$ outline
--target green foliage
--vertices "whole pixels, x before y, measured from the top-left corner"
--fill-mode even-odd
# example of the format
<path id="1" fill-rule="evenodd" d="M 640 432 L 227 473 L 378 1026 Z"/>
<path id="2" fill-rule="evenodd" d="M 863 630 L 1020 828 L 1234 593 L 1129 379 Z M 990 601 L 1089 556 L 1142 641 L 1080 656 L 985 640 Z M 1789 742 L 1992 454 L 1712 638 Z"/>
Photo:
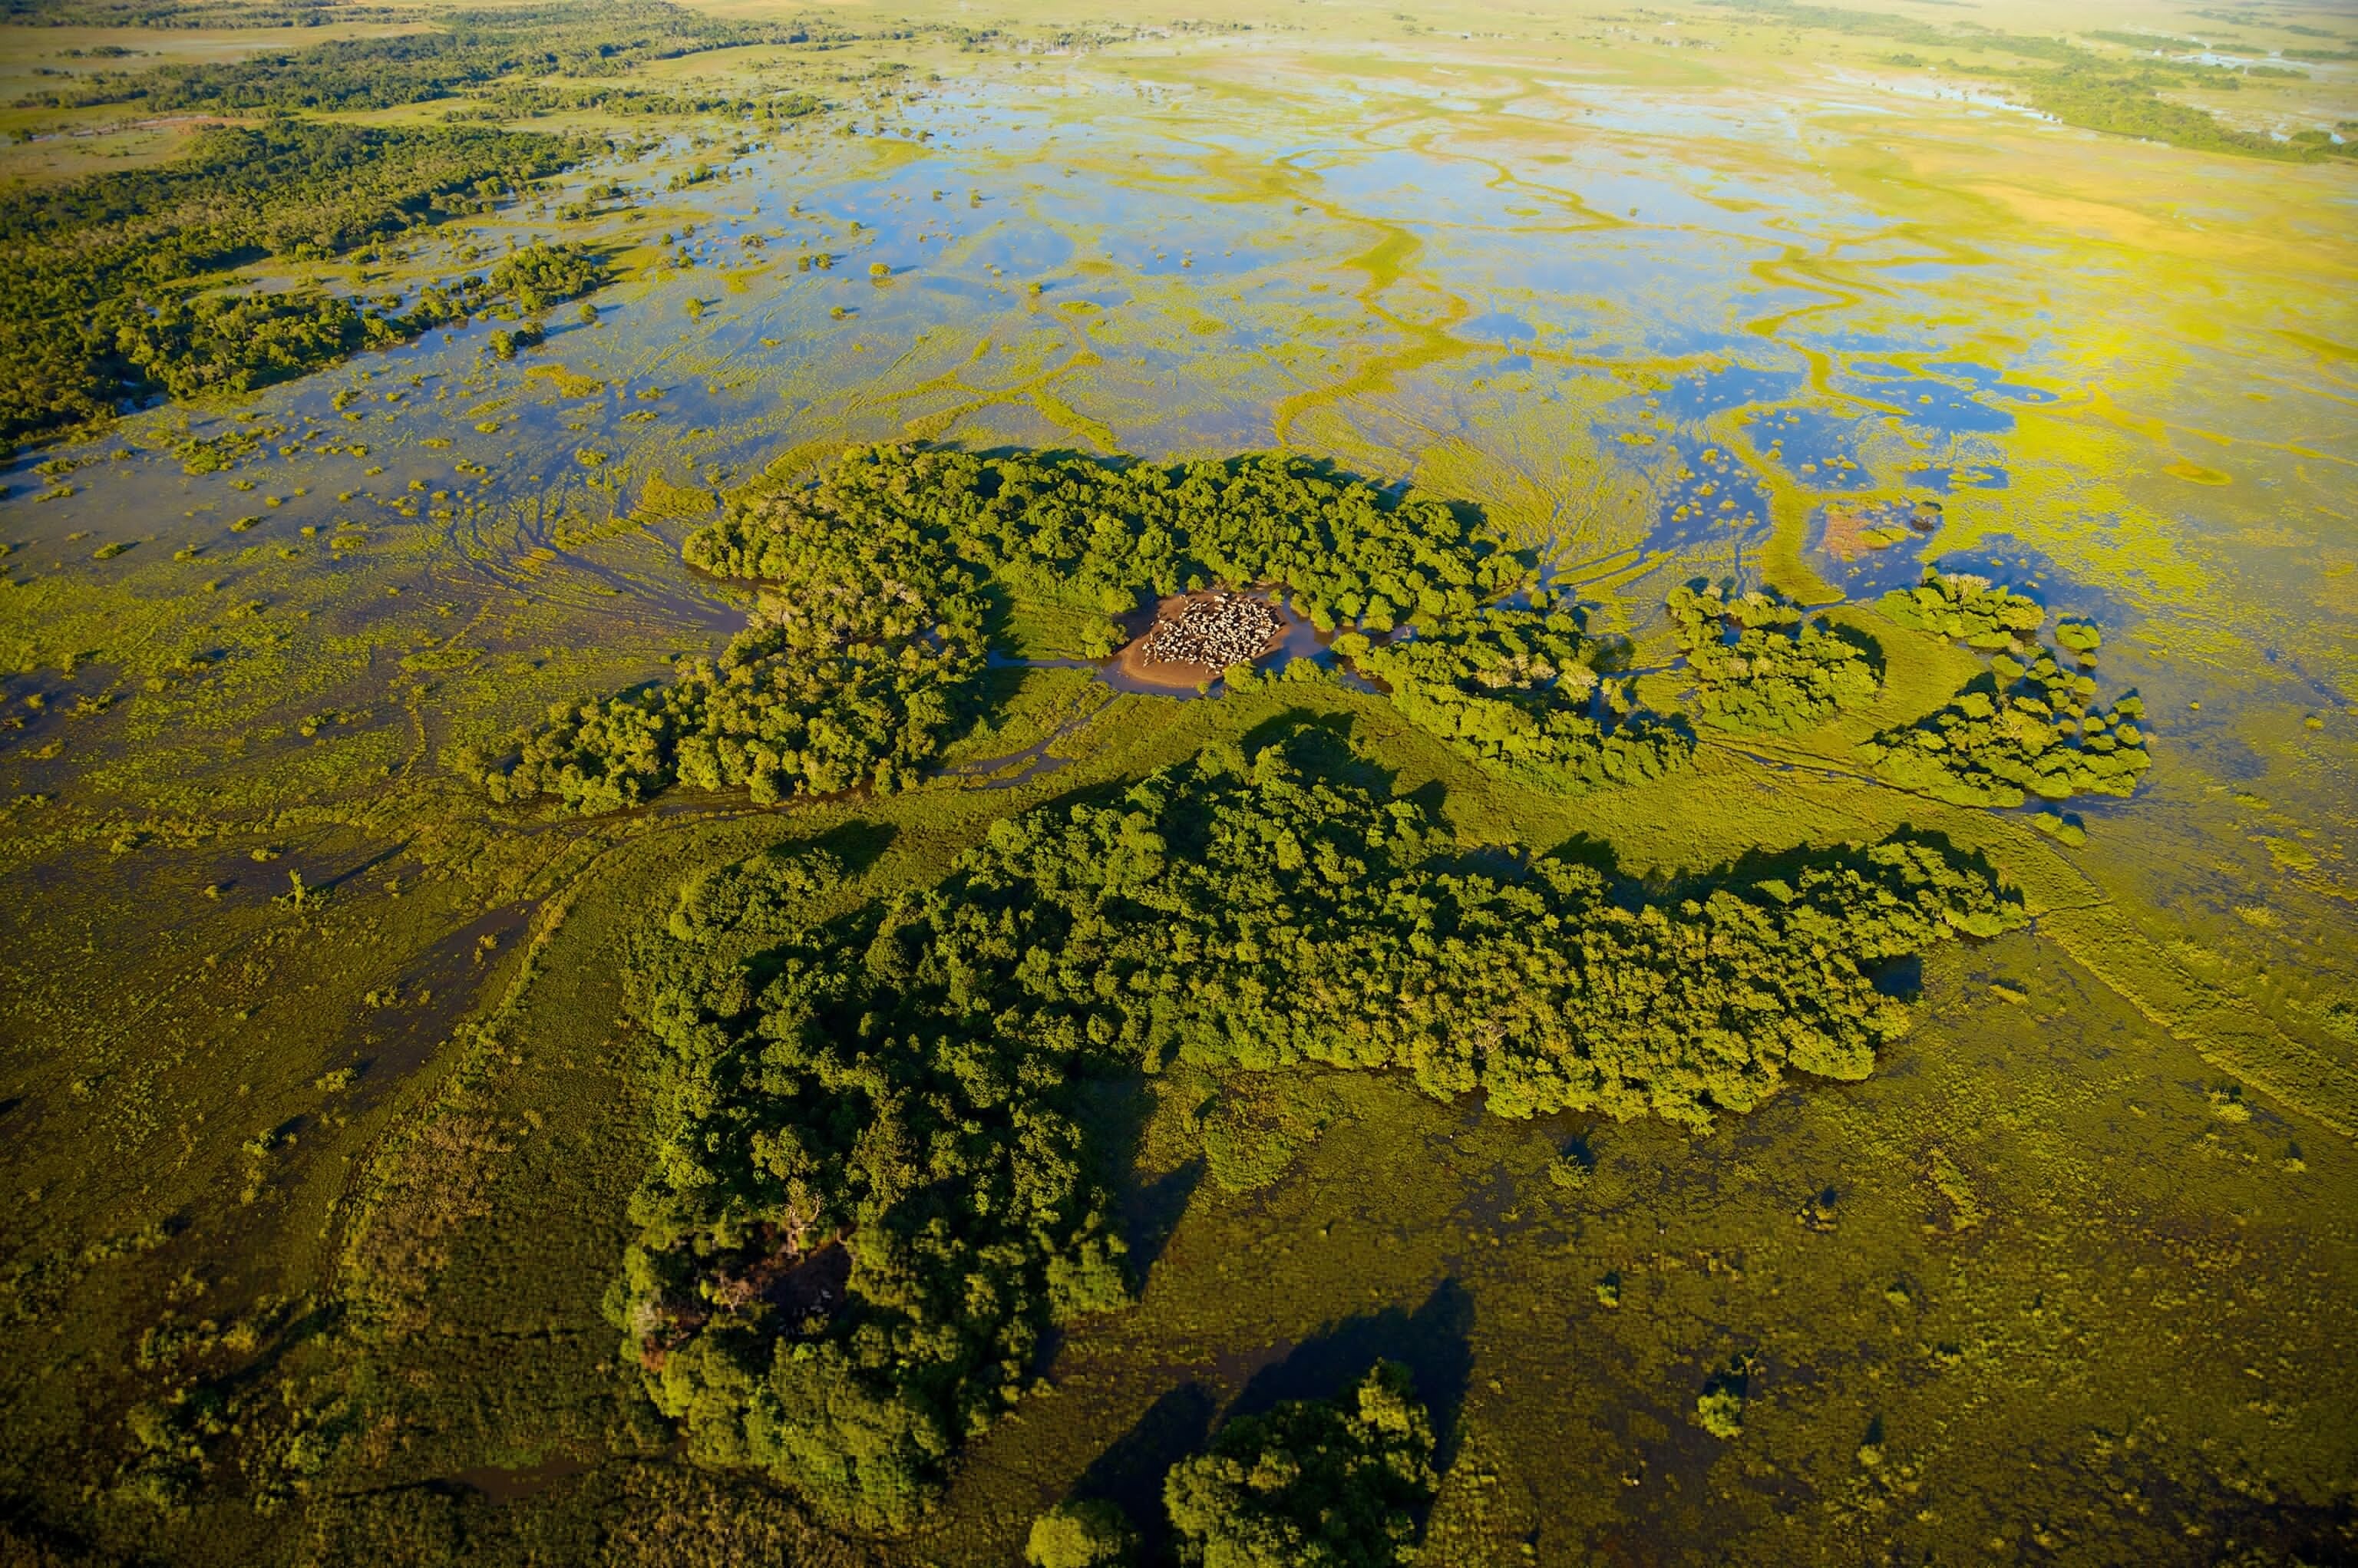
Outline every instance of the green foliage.
<path id="1" fill-rule="evenodd" d="M 213 388 L 241 391 L 306 372 L 370 346 L 412 336 L 489 302 L 480 280 L 463 303 L 432 290 L 408 318 L 366 312 L 349 299 L 309 292 L 208 294 L 204 276 L 271 255 L 297 261 L 348 252 L 567 167 L 584 147 L 557 138 L 480 130 L 416 131 L 275 122 L 260 128 L 222 127 L 193 137 L 189 156 L 174 163 L 0 195 L 0 286 L 12 304 L 0 317 L 0 440 L 39 436 L 110 416 L 122 403 L 160 392 L 178 398 Z M 576 284 L 594 276 L 595 263 L 577 247 L 554 245 L 516 253 L 514 281 L 537 287 L 547 277 Z"/>
<path id="2" fill-rule="evenodd" d="M 1871 701 L 1880 682 L 1866 650 L 1823 617 L 1806 618 L 1801 610 L 1769 592 L 1755 592 L 1731 603 L 1715 584 L 1700 590 L 1682 586 L 1672 590 L 1666 603 L 1698 689 L 1703 719 L 1714 727 L 1739 731 L 1799 730 L 1818 723 L 1838 711 Z"/>
<path id="3" fill-rule="evenodd" d="M 2130 795 L 2151 762 L 2138 721 L 2145 716 L 2140 697 L 2130 693 L 2107 708 L 2095 705 L 2097 684 L 2084 667 L 2092 664 L 2101 640 L 2096 627 L 2083 622 L 2061 622 L 2056 636 L 2083 668 L 2070 671 L 2034 638 L 2046 615 L 2036 602 L 1969 577 L 1935 575 L 1912 592 L 1894 591 L 1878 602 L 1885 614 L 1902 624 L 1962 640 L 1990 653 L 1990 669 L 1966 685 L 1946 706 L 1912 726 L 1885 731 L 1861 745 L 1860 752 L 1878 776 L 1895 784 L 1956 804 L 2017 806 L 2031 795 L 2056 802 L 2080 793 Z"/>
<path id="4" fill-rule="evenodd" d="M 141 383 L 159 388 L 177 400 L 214 389 L 240 392 L 289 378 L 349 356 L 372 341 L 371 324 L 347 299 L 308 293 L 255 295 L 209 295 L 167 301 L 149 317 L 117 326 L 114 351 Z"/>
<path id="5" fill-rule="evenodd" d="M 2035 601 L 1971 575 L 1928 572 L 1922 584 L 1913 589 L 1895 589 L 1883 596 L 1877 603 L 1883 615 L 1902 626 L 1940 635 L 1985 651 L 2020 648 L 2045 622 L 2045 610 Z"/>
<path id="6" fill-rule="evenodd" d="M 534 243 L 510 254 L 493 266 L 488 281 L 492 293 L 507 297 L 525 312 L 536 313 L 603 287 L 611 278 L 599 254 L 583 245 L 571 243 Z"/>
<path id="7" fill-rule="evenodd" d="M 1165 1478 L 1164 1498 L 1184 1563 L 1208 1568 L 1385 1568 L 1412 1562 L 1420 1516 L 1435 1496 L 1433 1429 L 1404 1368 L 1380 1361 L 1354 1390 L 1336 1400 L 1289 1400 L 1262 1414 L 1241 1417 L 1220 1430 L 1207 1453 L 1181 1461 Z"/>
<path id="8" fill-rule="evenodd" d="M 803 41 L 810 28 L 723 21 L 663 0 L 610 0 L 595 6 L 561 5 L 438 13 L 434 29 L 333 40 L 297 51 L 265 53 L 218 63 L 162 65 L 140 71 L 100 72 L 81 82 L 33 94 L 19 104 L 65 108 L 131 103 L 147 111 L 369 110 L 433 100 L 521 72 L 611 78 L 654 60 L 746 45 Z"/>
<path id="9" fill-rule="evenodd" d="M 1731 1441 L 1741 1435 L 1744 1426 L 1745 1393 L 1739 1381 L 1716 1380 L 1697 1398 L 1696 1408 L 1698 1423 L 1710 1434 L 1724 1441 Z"/>
<path id="10" fill-rule="evenodd" d="M 1484 599 L 1520 580 L 1524 569 L 1492 531 L 1429 499 L 1390 501 L 1372 487 L 1299 458 L 1264 453 L 1173 467 L 1038 453 L 990 457 L 895 445 L 849 452 L 807 503 L 831 519 L 919 528 L 1017 596 L 1103 611 L 1134 606 L 1141 593 L 1167 595 L 1216 583 L 1282 587 L 1308 617 L 1331 626 L 1338 617 L 1389 626 L 1397 619 L 1470 614 Z M 800 526 L 795 514 L 770 508 L 731 514 L 689 541 L 690 563 L 724 575 L 777 580 L 784 567 L 773 551 Z"/>
<path id="11" fill-rule="evenodd" d="M 634 805 L 678 781 L 701 789 L 748 785 L 758 802 L 869 786 L 889 791 L 914 784 L 938 752 L 963 691 L 983 669 L 983 603 L 970 573 L 903 507 L 869 485 L 877 467 L 853 453 L 827 481 L 809 491 L 771 490 L 737 501 L 723 519 L 690 536 L 685 551 L 691 565 L 776 586 L 718 659 L 683 660 L 671 682 L 607 699 L 558 708 L 523 742 L 517 762 L 488 781 L 494 799 L 517 802 L 549 795 L 578 810 L 602 811 Z"/>
<path id="12" fill-rule="evenodd" d="M 579 810 L 606 810 L 640 802 L 676 781 L 702 789 L 747 784 L 759 801 L 865 786 L 901 789 L 921 778 L 984 663 L 984 623 L 992 596 L 1010 595 L 1105 616 L 1140 600 L 1211 582 L 1282 584 L 1315 616 L 1465 616 L 1524 568 L 1493 536 L 1435 501 L 1388 501 L 1371 487 L 1293 458 L 1259 454 L 1175 468 L 1036 454 L 986 458 L 951 449 L 881 446 L 849 451 L 817 486 L 760 488 L 687 538 L 683 552 L 690 566 L 774 590 L 718 662 L 687 661 L 667 686 L 556 710 L 492 786 L 500 800 L 554 797 Z"/>
<path id="13" fill-rule="evenodd" d="M 1596 666 L 1606 649 L 1583 635 L 1578 619 L 1541 590 L 1530 610 L 1498 608 L 1442 621 L 1408 641 L 1376 642 L 1359 632 L 1338 636 L 1334 647 L 1363 674 L 1383 684 L 1404 717 L 1483 762 L 1556 788 L 1638 782 L 1660 776 L 1685 763 L 1693 742 L 1680 729 L 1646 716 L 1619 713 L 1618 688 L 1600 679 Z"/>
<path id="14" fill-rule="evenodd" d="M 2125 73 L 2100 65 L 2077 65 L 2025 75 L 2020 87 L 2030 106 L 2073 126 L 2159 142 L 2182 148 L 2288 161 L 2309 161 L 2343 149 L 2277 140 L 2266 135 L 2238 130 L 2223 123 L 2206 110 L 2158 96 L 2155 87 L 2181 85 L 2170 72 Z M 2204 81 L 2206 87 L 2234 86 L 2232 75 L 2225 82 Z"/>
<path id="15" fill-rule="evenodd" d="M 656 1159 L 631 1210 L 638 1229 L 615 1310 L 653 1395 L 708 1461 L 763 1466 L 834 1514 L 876 1525 L 904 1524 L 923 1504 L 942 1457 L 1018 1398 L 1051 1325 L 1125 1303 L 1130 1281 L 1074 1101 L 1084 1080 L 1180 1060 L 1214 1068 L 1401 1067 L 1441 1098 L 1479 1089 L 1500 1116 L 1578 1108 L 1701 1124 L 1771 1095 L 1788 1069 L 1855 1079 L 1908 1024 L 1906 1007 L 1874 985 L 1884 967 L 1955 931 L 1994 935 L 2023 918 L 1984 873 L 1931 844 L 1905 839 L 1809 857 L 1779 876 L 1651 899 L 1588 868 L 1547 860 L 1509 881 L 1456 867 L 1452 844 L 1413 805 L 1306 774 L 1282 745 L 1252 758 L 1218 745 L 1103 804 L 1046 808 L 998 823 L 942 885 L 890 907 L 849 910 L 831 860 L 763 858 L 692 883 L 639 965 L 642 1010 L 662 1041 Z"/>
<path id="16" fill-rule="evenodd" d="M 1103 1195 L 1084 1168 L 1081 1133 L 1065 1103 L 1087 1041 L 1070 1016 L 972 1013 L 964 954 L 930 952 L 924 933 L 868 913 L 824 929 L 804 924 L 831 889 L 833 864 L 807 856 L 741 866 L 689 889 L 644 977 L 648 1015 L 666 1044 L 657 1162 L 632 1208 L 641 1233 L 626 1256 L 626 1323 L 651 1393 L 708 1461 L 765 1466 L 837 1515 L 871 1525 L 904 1525 L 927 1496 L 933 1472 L 957 1437 L 981 1429 L 1021 1393 L 1051 1323 L 1129 1300 L 1120 1242 L 1108 1232 Z"/>
<path id="17" fill-rule="evenodd" d="M 1035 1520 L 1029 1532 L 1024 1559 L 1031 1568 L 1114 1568 L 1129 1560 L 1136 1546 L 1136 1536 L 1117 1507 L 1102 1500 L 1059 1503 Z"/>

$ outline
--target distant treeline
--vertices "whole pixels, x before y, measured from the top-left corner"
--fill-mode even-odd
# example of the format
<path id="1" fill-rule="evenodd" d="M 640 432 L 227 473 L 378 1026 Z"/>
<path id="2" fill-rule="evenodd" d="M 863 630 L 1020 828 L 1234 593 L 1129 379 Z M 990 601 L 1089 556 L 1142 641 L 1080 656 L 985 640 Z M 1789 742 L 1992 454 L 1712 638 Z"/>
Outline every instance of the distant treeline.
<path id="1" fill-rule="evenodd" d="M 718 114 L 741 119 L 786 120 L 801 118 L 824 111 L 827 103 L 809 92 L 795 90 L 765 93 L 671 93 L 623 86 L 567 87 L 543 81 L 526 85 L 503 85 L 470 95 L 467 106 L 445 111 L 445 121 L 499 121 L 590 111 L 618 116 Z"/>
<path id="2" fill-rule="evenodd" d="M 241 389 L 314 370 L 370 344 L 413 335 L 441 321 L 368 313 L 350 299 L 314 292 L 226 295 L 209 290 L 208 276 L 270 256 L 300 262 L 342 254 L 455 213 L 480 211 L 590 155 L 600 144 L 489 129 L 395 130 L 280 122 L 258 128 L 224 127 L 201 134 L 181 161 L 0 195 L 0 440 L 16 442 L 108 417 L 126 401 L 163 393 L 178 398 L 210 387 Z M 510 267 L 537 297 L 563 297 L 596 286 L 604 274 L 573 246 Z M 481 279 L 460 310 L 478 309 L 492 297 Z"/>
<path id="3" fill-rule="evenodd" d="M 569 5 L 437 13 L 437 30 L 333 40 L 297 51 L 276 52 L 213 64 L 169 64 L 135 71 L 100 72 L 81 82 L 38 92 L 19 101 L 24 106 L 78 107 L 126 103 L 152 111 L 363 110 L 427 101 L 488 85 L 512 74 L 616 77 L 651 61 L 746 45 L 805 42 L 819 35 L 857 36 L 824 24 L 727 22 L 664 0 L 622 0 L 608 5 Z"/>
<path id="4" fill-rule="evenodd" d="M 178 0 L 0 0 L 0 25 L 89 27 L 148 27 L 183 29 L 249 29 L 395 22 L 414 19 L 416 11 L 405 7 L 341 4 L 336 0 L 200 0 L 184 4 Z"/>
<path id="5" fill-rule="evenodd" d="M 2047 64 L 2029 69 L 1957 60 L 1952 54 L 1938 62 L 1950 70 L 2011 82 L 2027 105 L 2075 127 L 2153 140 L 2186 148 L 2289 161 L 2311 161 L 2332 157 L 2358 157 L 2358 146 L 2336 144 L 2321 131 L 2284 141 L 2225 125 L 2207 111 L 2161 98 L 2158 90 L 2191 87 L 2220 91 L 2236 91 L 2244 72 L 2205 62 L 2149 57 L 2125 60 L 2059 39 L 2003 33 L 1968 24 L 1951 30 L 1911 16 L 1773 0 L 1704 0 L 1708 4 L 1745 14 L 1765 23 L 1891 39 L 1924 49 L 1991 51 Z M 2180 43 L 2145 35 L 2101 33 L 2087 35 L 2140 49 Z M 2288 59 L 2324 58 L 2320 51 L 2287 50 Z M 1902 62 L 1919 66 L 1932 63 L 1910 52 Z"/>

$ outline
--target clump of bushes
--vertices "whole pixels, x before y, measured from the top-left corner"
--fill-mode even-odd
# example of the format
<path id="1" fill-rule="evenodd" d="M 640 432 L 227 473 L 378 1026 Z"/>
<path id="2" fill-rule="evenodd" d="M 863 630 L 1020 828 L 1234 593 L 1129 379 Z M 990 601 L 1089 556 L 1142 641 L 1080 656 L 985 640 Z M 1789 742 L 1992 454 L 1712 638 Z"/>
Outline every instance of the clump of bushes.
<path id="1" fill-rule="evenodd" d="M 2143 704 L 2134 692 L 2100 707 L 2092 666 L 2101 640 L 2093 625 L 2070 621 L 2058 627 L 2058 640 L 2075 655 L 2073 670 L 2036 639 L 2046 611 L 2033 601 L 1971 577 L 1932 575 L 1913 592 L 1887 594 L 1880 603 L 1886 613 L 1902 623 L 1964 641 L 1988 654 L 1988 665 L 1942 708 L 1913 725 L 1885 731 L 1861 745 L 1861 754 L 1879 778 L 1955 804 L 2012 806 L 2031 796 L 2057 802 L 2081 793 L 2130 795 L 2151 762 L 2142 730 Z"/>
<path id="2" fill-rule="evenodd" d="M 1870 702 L 1880 686 L 1876 665 L 1862 640 L 1768 591 L 1757 591 L 1731 600 L 1718 585 L 1674 588 L 1665 603 L 1697 688 L 1702 720 L 1716 728 L 1742 732 L 1808 730 L 1837 712 Z"/>
<path id="3" fill-rule="evenodd" d="M 1166 1476 L 1163 1496 L 1183 1563 L 1209 1568 L 1385 1568 L 1412 1562 L 1419 1521 L 1437 1490 L 1432 1426 L 1403 1368 L 1379 1361 L 1356 1388 L 1336 1400 L 1287 1400 L 1264 1414 L 1242 1417 L 1223 1427 L 1206 1453 L 1182 1461 Z"/>
<path id="4" fill-rule="evenodd" d="M 1407 642 L 1378 642 L 1357 631 L 1336 638 L 1335 648 L 1364 674 L 1384 684 L 1402 716 L 1479 760 L 1559 788 L 1655 778 L 1683 763 L 1692 753 L 1692 739 L 1676 726 L 1628 711 L 1617 687 L 1601 677 L 1597 667 L 1607 648 L 1584 635 L 1578 617 L 1541 589 L 1531 609 L 1497 608 L 1439 618 Z"/>

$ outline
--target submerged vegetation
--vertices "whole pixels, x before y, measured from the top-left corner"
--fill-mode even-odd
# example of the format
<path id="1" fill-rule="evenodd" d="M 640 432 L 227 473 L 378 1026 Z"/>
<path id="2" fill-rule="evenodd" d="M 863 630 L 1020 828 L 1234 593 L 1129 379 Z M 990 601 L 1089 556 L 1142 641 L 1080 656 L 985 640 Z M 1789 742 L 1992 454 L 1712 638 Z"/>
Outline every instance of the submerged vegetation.
<path id="1" fill-rule="evenodd" d="M 1085 1082 L 1173 1067 L 1401 1069 L 1435 1097 L 1482 1091 L 1493 1114 L 1521 1118 L 1571 1108 L 1702 1125 L 1772 1096 L 1789 1071 L 1857 1079 L 1909 1025 L 1906 1003 L 1877 986 L 1885 968 L 1952 935 L 1996 935 L 2023 918 L 1985 871 L 1929 841 L 1906 839 L 1801 858 L 1778 874 L 1648 899 L 1587 865 L 1545 859 L 1508 881 L 1464 867 L 1416 806 L 1310 772 L 1282 746 L 1250 756 L 1225 744 L 1139 783 L 1117 799 L 1002 819 L 937 889 L 891 907 L 838 911 L 840 870 L 824 850 L 741 863 L 690 886 L 646 964 L 643 1010 L 665 1044 L 657 1157 L 638 1198 L 621 1318 L 651 1393 L 708 1461 L 762 1466 L 832 1513 L 872 1525 L 904 1524 L 924 1502 L 942 1459 L 1022 1396 L 1052 1325 L 1126 1304 L 1132 1285 L 1076 1101 Z"/>

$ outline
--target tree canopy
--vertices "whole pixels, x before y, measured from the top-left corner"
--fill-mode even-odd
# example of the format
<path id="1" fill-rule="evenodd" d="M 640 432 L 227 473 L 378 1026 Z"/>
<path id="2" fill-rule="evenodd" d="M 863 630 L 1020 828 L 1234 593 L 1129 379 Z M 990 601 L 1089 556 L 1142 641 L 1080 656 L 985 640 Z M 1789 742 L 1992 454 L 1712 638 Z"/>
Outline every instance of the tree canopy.
<path id="1" fill-rule="evenodd" d="M 1336 639 L 1336 651 L 1385 687 L 1404 717 L 1481 762 L 1556 787 L 1643 781 L 1671 771 L 1689 758 L 1693 741 L 1681 727 L 1644 715 L 1628 715 L 1620 687 L 1600 678 L 1597 666 L 1606 649 L 1584 635 L 1578 616 L 1541 589 L 1529 609 L 1496 607 L 1423 626 L 1409 640 L 1377 641 L 1360 632 Z"/>
<path id="2" fill-rule="evenodd" d="M 1736 731 L 1798 730 L 1815 725 L 1836 712 L 1871 701 L 1880 684 L 1877 667 L 1861 640 L 1768 591 L 1755 591 L 1731 600 L 1718 585 L 1674 588 L 1665 602 L 1696 687 L 1704 723 Z"/>
<path id="3" fill-rule="evenodd" d="M 200 134 L 178 161 L 0 194 L 0 285 L 12 303 L 0 316 L 0 442 L 38 438 L 111 416 L 125 402 L 158 394 L 182 398 L 211 388 L 242 391 L 330 364 L 364 347 L 404 340 L 509 295 L 525 310 L 602 285 L 605 274 L 592 253 L 575 245 L 535 246 L 502 263 L 490 283 L 472 277 L 446 291 L 427 289 L 409 316 L 366 308 L 349 297 L 301 288 L 279 293 L 212 292 L 209 277 L 268 255 L 297 261 L 343 254 L 457 211 L 477 211 L 585 157 L 587 145 L 558 137 L 480 129 L 416 130 L 276 121 L 258 127 L 222 127 Z"/>
<path id="4" fill-rule="evenodd" d="M 1379 1361 L 1356 1387 L 1334 1400 L 1292 1400 L 1229 1422 L 1216 1435 L 1207 1452 L 1182 1460 L 1166 1476 L 1163 1494 L 1183 1563 L 1194 1568 L 1389 1568 L 1412 1562 L 1420 1519 L 1437 1489 L 1431 1423 L 1404 1367 Z"/>
<path id="5" fill-rule="evenodd" d="M 2014 806 L 2032 795 L 2053 802 L 2082 792 L 2128 796 L 2151 762 L 2142 731 L 2143 704 L 2134 692 L 2099 707 L 2093 667 L 2101 641 L 2096 628 L 2082 621 L 2059 623 L 2056 638 L 2079 667 L 2068 670 L 2058 653 L 2037 643 L 2046 611 L 2034 601 L 1969 576 L 1932 574 L 1917 589 L 1887 594 L 1878 606 L 1898 622 L 1963 641 L 1988 655 L 1988 666 L 1940 709 L 1914 724 L 1879 733 L 1860 749 L 1878 777 L 1895 784 L 1959 804 Z"/>
<path id="6" fill-rule="evenodd" d="M 683 556 L 696 568 L 759 585 L 762 607 L 718 660 L 684 660 L 671 681 L 617 697 L 562 706 L 520 744 L 514 762 L 485 771 L 493 798 L 516 802 L 546 796 L 588 812 L 634 805 L 678 781 L 702 789 L 747 784 L 762 801 L 863 786 L 890 791 L 917 782 L 983 667 L 990 599 L 1010 594 L 1110 617 L 1134 610 L 1141 597 L 1221 583 L 1280 585 L 1313 617 L 1466 616 L 1526 570 L 1490 532 L 1435 501 L 1394 498 L 1299 458 L 1263 454 L 1169 467 L 1051 454 L 981 456 L 953 449 L 892 444 L 850 450 L 814 486 L 759 486 L 686 540 Z M 1098 642 L 1109 653 L 1123 634 L 1109 618 Z"/>
<path id="7" fill-rule="evenodd" d="M 943 1458 L 1021 1396 L 1052 1325 L 1127 1303 L 1131 1281 L 1075 1098 L 1089 1079 L 1184 1061 L 1216 1067 L 1399 1068 L 1440 1098 L 1481 1090 L 1492 1113 L 1518 1118 L 1573 1108 L 1702 1125 L 1771 1096 L 1790 1071 L 1857 1079 L 1909 1025 L 1908 1004 L 1877 985 L 1890 965 L 1954 934 L 1996 935 L 2024 918 L 1985 870 L 1923 838 L 1800 854 L 1770 874 L 1650 892 L 1583 863 L 1543 858 L 1515 877 L 1473 870 L 1416 805 L 1316 774 L 1284 743 L 1247 755 L 1221 743 L 1105 801 L 1046 807 L 998 822 L 940 886 L 887 906 L 860 904 L 823 850 L 759 858 L 692 882 L 639 966 L 641 1009 L 662 1042 L 656 1156 L 631 1211 L 638 1229 L 615 1310 L 653 1395 L 708 1461 L 763 1466 L 832 1512 L 876 1525 L 904 1524 L 924 1503 Z"/>

